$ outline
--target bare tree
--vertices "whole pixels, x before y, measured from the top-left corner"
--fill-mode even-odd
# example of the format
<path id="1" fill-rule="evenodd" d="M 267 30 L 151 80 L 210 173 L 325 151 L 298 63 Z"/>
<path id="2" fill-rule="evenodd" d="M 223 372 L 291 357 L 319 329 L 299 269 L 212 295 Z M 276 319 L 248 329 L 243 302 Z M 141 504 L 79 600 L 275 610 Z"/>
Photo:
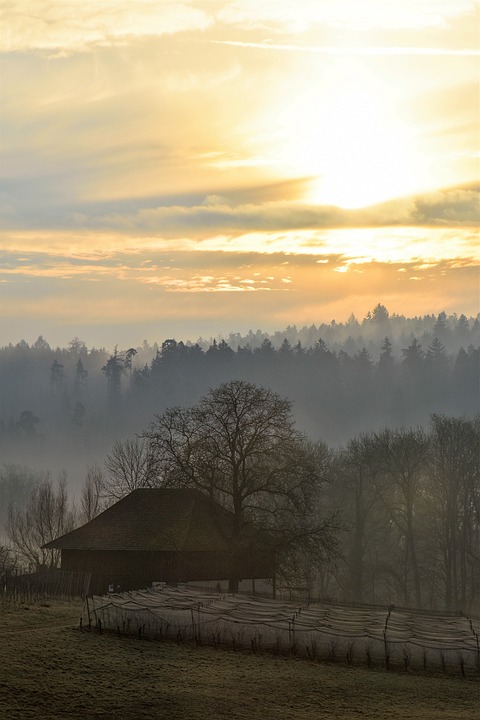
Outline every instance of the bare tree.
<path id="1" fill-rule="evenodd" d="M 0 532 L 3 531 L 8 513 L 8 509 L 11 505 L 16 506 L 20 506 L 24 505 L 28 496 L 34 485 L 43 479 L 43 473 L 33 471 L 29 468 L 11 463 L 4 463 L 0 470 Z"/>
<path id="2" fill-rule="evenodd" d="M 120 499 L 137 488 L 154 487 L 160 484 L 158 473 L 158 463 L 155 455 L 151 450 L 150 445 L 145 439 L 137 438 L 132 440 L 118 441 L 114 444 L 112 451 L 107 457 L 105 465 L 110 477 L 102 477 L 100 482 L 101 488 L 100 496 L 108 501 Z"/>
<path id="3" fill-rule="evenodd" d="M 27 499 L 26 506 L 22 509 L 10 505 L 6 527 L 7 537 L 16 556 L 30 567 L 36 570 L 42 567 L 58 568 L 60 551 L 43 549 L 42 546 L 55 538 L 75 528 L 76 514 L 74 509 L 69 502 L 66 486 L 66 477 L 63 473 L 59 478 L 56 488 L 48 475 L 32 489 Z"/>
<path id="4" fill-rule="evenodd" d="M 97 464 L 88 467 L 84 485 L 82 489 L 80 502 L 81 514 L 81 519 L 84 523 L 88 522 L 98 515 L 106 507 L 105 503 L 102 499 L 102 491 L 105 480 L 104 475 L 101 469 Z"/>
<path id="5" fill-rule="evenodd" d="M 0 545 L 0 596 L 8 579 L 9 575 L 15 571 L 16 565 L 15 559 L 11 551 L 11 549 L 3 545 Z"/>
<path id="6" fill-rule="evenodd" d="M 294 426 L 290 402 L 267 389 L 237 380 L 223 384 L 203 397 L 197 405 L 187 409 L 173 408 L 158 416 L 144 435 L 157 462 L 163 485 L 197 488 L 233 512 L 234 520 L 232 535 L 228 540 L 232 551 L 230 588 L 234 591 L 239 581 L 235 574 L 235 557 L 241 552 L 250 523 L 267 531 L 280 556 L 289 557 L 301 544 L 305 553 L 315 545 L 331 551 L 335 545 L 330 521 L 321 520 L 315 503 L 318 488 L 325 480 L 326 448 L 307 443 L 304 437 Z"/>
<path id="7" fill-rule="evenodd" d="M 377 492 L 399 534 L 400 546 L 403 550 L 403 602 L 408 605 L 410 601 L 410 579 L 412 580 L 416 605 L 421 607 L 421 576 L 417 554 L 416 512 L 426 472 L 428 452 L 428 440 L 423 430 L 401 430 L 394 431 L 386 430 L 376 436 L 377 452 L 380 471 L 375 480 Z"/>
<path id="8" fill-rule="evenodd" d="M 476 606 L 480 590 L 480 422 L 480 418 L 470 419 L 433 415 L 431 422 L 431 437 L 428 480 L 426 489 L 431 509 L 431 534 L 436 546 L 435 558 L 438 562 L 439 574 L 443 581 L 443 592 L 447 609 L 468 609 Z"/>
<path id="9" fill-rule="evenodd" d="M 346 570 L 345 589 L 351 599 L 362 602 L 364 598 L 367 570 L 372 578 L 376 570 L 372 565 L 372 557 L 376 558 L 379 520 L 383 514 L 381 504 L 375 490 L 375 481 L 379 472 L 379 467 L 375 439 L 372 435 L 365 434 L 351 440 L 345 450 L 340 453 L 338 472 L 343 497 L 342 504 L 343 518 L 349 527 Z"/>

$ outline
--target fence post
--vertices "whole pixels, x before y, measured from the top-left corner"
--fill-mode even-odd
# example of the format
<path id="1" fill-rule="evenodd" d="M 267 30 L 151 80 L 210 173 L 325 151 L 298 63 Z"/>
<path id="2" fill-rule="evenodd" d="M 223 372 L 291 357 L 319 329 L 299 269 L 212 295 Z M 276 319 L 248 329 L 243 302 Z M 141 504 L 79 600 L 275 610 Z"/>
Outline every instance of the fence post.
<path id="1" fill-rule="evenodd" d="M 88 622 L 89 630 L 91 627 L 91 617 L 89 605 L 88 596 L 87 594 L 86 599 L 86 604 L 87 610 Z"/>
<path id="2" fill-rule="evenodd" d="M 479 675 L 480 673 L 480 650 L 479 637 L 477 633 L 475 633 L 477 650 L 477 671 Z"/>
<path id="3" fill-rule="evenodd" d="M 198 606 L 197 612 L 198 618 L 198 640 L 200 646 L 201 644 L 201 631 L 200 614 L 200 610 L 201 604 L 199 601 Z"/>
<path id="4" fill-rule="evenodd" d="M 194 612 L 193 608 L 191 608 L 191 612 L 192 628 L 192 639 L 196 639 L 195 625 Z"/>
<path id="5" fill-rule="evenodd" d="M 388 609 L 388 613 L 386 617 L 384 630 L 383 635 L 384 641 L 384 645 L 385 665 L 387 670 L 391 669 L 390 668 L 390 661 L 388 649 L 387 635 L 388 623 L 392 609 L 393 609 L 393 605 L 390 605 Z"/>

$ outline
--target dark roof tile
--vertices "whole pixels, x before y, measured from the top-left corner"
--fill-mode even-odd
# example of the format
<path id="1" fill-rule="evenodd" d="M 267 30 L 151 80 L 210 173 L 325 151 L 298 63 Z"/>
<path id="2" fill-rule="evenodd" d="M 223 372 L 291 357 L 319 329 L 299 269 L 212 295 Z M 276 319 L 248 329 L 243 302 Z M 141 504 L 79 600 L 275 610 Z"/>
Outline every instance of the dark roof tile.
<path id="1" fill-rule="evenodd" d="M 156 488 L 135 490 L 86 524 L 46 544 L 44 548 L 108 550 L 195 551 L 219 551 L 227 549 L 227 539 L 231 532 L 233 521 L 233 515 L 221 506 L 198 491 L 186 489 L 164 489 Z"/>

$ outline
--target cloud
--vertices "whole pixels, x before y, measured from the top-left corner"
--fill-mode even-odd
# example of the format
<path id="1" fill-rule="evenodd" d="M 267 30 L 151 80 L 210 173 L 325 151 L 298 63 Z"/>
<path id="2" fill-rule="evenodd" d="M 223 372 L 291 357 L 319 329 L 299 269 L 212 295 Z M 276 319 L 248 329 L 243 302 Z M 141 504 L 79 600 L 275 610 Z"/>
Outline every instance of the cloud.
<path id="1" fill-rule="evenodd" d="M 293 32 L 303 32 L 313 25 L 321 24 L 344 29 L 364 30 L 380 28 L 409 29 L 444 28 L 452 19 L 465 15 L 474 15 L 478 4 L 471 0 L 406 0 L 400 2 L 385 2 L 385 0 L 364 0 L 360 3 L 349 0 L 304 0 L 295 4 L 288 0 L 239 0 L 227 4 L 217 15 L 223 22 L 248 28 L 275 25 L 280 28 L 287 28 Z"/>
<path id="2" fill-rule="evenodd" d="M 208 237 L 203 239 L 151 237 L 61 233 L 43 236 L 33 233 L 5 234 L 3 258 L 0 281 L 12 284 L 40 278 L 51 281 L 68 278 L 84 282 L 125 282 L 160 287 L 169 292 L 271 291 L 300 290 L 292 280 L 300 268 L 322 267 L 327 273 L 333 272 L 368 274 L 372 265 L 395 266 L 414 275 L 436 272 L 438 268 L 479 268 L 478 234 L 474 230 L 424 227 L 393 227 L 389 228 L 347 228 L 331 230 L 301 230 L 282 232 L 250 232 Z"/>
<path id="3" fill-rule="evenodd" d="M 275 201 L 238 204 L 224 196 L 212 195 L 207 197 L 202 204 L 184 205 L 170 205 L 141 208 L 142 203 L 134 213 L 124 212 L 98 213 L 99 206 L 75 215 L 75 224 L 80 227 L 115 230 L 119 232 L 136 233 L 157 233 L 165 235 L 189 233 L 194 237 L 216 232 L 227 233 L 242 231 L 290 231 L 298 229 L 371 228 L 399 226 L 462 227 L 477 226 L 479 221 L 480 183 L 465 186 L 449 188 L 416 196 L 398 199 L 358 210 L 349 210 L 331 206 L 321 206 L 294 201 Z"/>
<path id="4" fill-rule="evenodd" d="M 29 193 L 32 200 L 21 203 L 17 192 L 5 193 L 0 198 L 0 222 L 5 230 L 44 228 L 56 231 L 61 229 L 79 233 L 95 230 L 104 236 L 157 237 L 166 242 L 170 238 L 185 248 L 195 251 L 200 241 L 205 246 L 213 244 L 215 250 L 242 250 L 242 243 L 250 247 L 250 238 L 255 233 L 262 234 L 261 245 L 264 252 L 270 252 L 269 234 L 274 238 L 272 247 L 289 250 L 298 241 L 295 232 L 389 228 L 477 228 L 480 221 L 480 183 L 472 183 L 393 200 L 361 209 L 347 209 L 292 200 L 263 199 L 287 192 L 297 192 L 308 180 L 295 181 L 262 187 L 245 188 L 222 195 L 211 193 L 202 199 L 180 194 L 172 205 L 167 197 L 161 205 L 153 198 L 130 198 L 125 201 L 111 201 L 71 205 L 63 197 L 53 199 L 51 194 L 35 193 L 35 182 Z"/>
<path id="5" fill-rule="evenodd" d="M 341 202 L 340 186 L 351 197 L 366 164 L 371 163 L 371 186 L 385 191 L 369 194 L 368 199 L 386 197 L 406 189 L 432 186 L 431 178 L 443 185 L 476 177 L 475 161 L 469 155 L 475 143 L 476 105 L 467 84 L 475 62 L 470 58 L 430 58 L 417 64 L 415 58 L 395 57 L 384 63 L 377 58 L 348 58 L 269 53 L 212 43 L 226 35 L 236 41 L 271 46 L 272 33 L 246 32 L 220 23 L 221 10 L 231 3 L 111 2 L 3 2 L 7 19 L 4 32 L 7 45 L 25 30 L 25 42 L 52 43 L 66 34 L 65 47 L 85 42 L 96 51 L 50 60 L 48 56 L 16 52 L 2 57 L 2 169 L 6 198 L 4 213 L 6 227 L 56 227 L 103 227 L 110 216 L 114 227 L 125 230 L 179 232 L 198 229 L 221 229 L 223 219 L 232 230 L 255 229 L 350 226 L 353 216 L 317 206 L 278 204 L 300 196 L 287 194 L 270 197 L 268 206 L 247 197 L 242 208 L 230 191 L 299 176 L 317 175 L 324 202 Z M 173 34 L 174 20 L 151 21 L 139 27 L 144 5 L 146 13 L 168 13 L 188 26 L 191 11 L 202 13 L 211 24 L 204 30 L 181 36 Z M 344 51 L 330 35 L 324 44 L 322 32 L 300 38 L 280 37 L 286 47 L 336 53 Z M 358 108 L 359 131 L 349 122 L 355 113 L 348 100 L 358 83 L 358 98 L 378 100 L 366 115 Z M 370 116 L 386 124 L 378 152 L 362 138 L 362 130 L 371 128 Z M 300 3 L 279 3 L 279 17 L 308 17 L 311 6 Z M 366 36 L 348 52 L 414 52 L 394 44 L 368 48 Z M 209 195 L 227 196 L 224 212 L 217 201 L 215 211 L 206 209 L 199 198 Z M 165 198 L 183 193 L 198 196 L 187 210 Z M 391 148 L 401 182 L 388 187 L 389 153 Z M 22 13 L 46 27 L 30 31 L 29 21 L 12 29 L 12 19 Z M 274 17 L 274 6 L 257 2 L 257 17 Z M 158 212 L 142 207 L 139 198 L 157 196 Z M 442 94 L 434 113 L 428 106 L 428 96 L 442 88 Z M 91 28 L 105 34 L 105 47 L 90 39 Z M 131 198 L 130 213 L 124 213 L 115 200 Z M 122 33 L 138 26 L 139 34 L 132 44 Z M 368 77 L 379 83 L 369 94 Z M 461 105 L 454 87 L 462 83 Z M 344 128 L 351 143 L 341 142 Z M 347 100 L 342 118 L 342 91 Z M 354 73 L 366 63 L 367 73 Z M 439 4 L 439 12 L 455 14 Z M 458 52 L 467 52 L 462 41 Z M 331 142 L 322 140 L 330 132 Z"/>
<path id="6" fill-rule="evenodd" d="M 91 47 L 120 45 L 128 39 L 149 36 L 157 36 L 193 30 L 204 30 L 213 22 L 208 13 L 188 2 L 153 2 L 149 0 L 102 0 L 99 4 L 98 0 L 64 0 L 58 3 L 47 0 L 5 0 L 2 4 L 2 52 L 14 52 L 32 50 L 61 51 L 65 53 L 86 50 Z"/>
<path id="7" fill-rule="evenodd" d="M 239 0 L 232 2 L 189 1 L 125 0 L 64 0 L 57 2 L 50 0 L 3 0 L 1 11 L 3 52 L 41 51 L 60 56 L 75 52 L 84 52 L 96 47 L 120 47 L 140 38 L 164 36 L 184 32 L 213 30 L 227 26 L 231 29 L 268 32 L 277 35 L 281 33 L 295 36 L 320 27 L 327 29 L 360 32 L 380 30 L 410 31 L 445 30 L 458 18 L 467 18 L 472 24 L 479 4 L 472 0 L 405 0 L 401 3 L 378 0 L 365 0 L 361 3 L 353 3 L 349 0 L 300 0 L 294 3 L 289 0 Z M 253 47 L 270 47 L 267 43 L 252 43 Z M 283 49 L 299 49 L 287 44 L 279 47 Z M 400 48 L 391 48 L 390 53 L 402 52 Z M 329 48 L 321 52 L 336 52 L 335 48 Z M 387 45 L 381 52 L 389 52 Z M 320 49 L 310 48 L 314 53 Z"/>
<path id="8" fill-rule="evenodd" d="M 317 263 L 318 255 L 300 255 L 224 254 L 211 252 L 197 254 L 195 266 L 187 264 L 187 257 L 169 255 L 176 263 L 168 269 L 154 266 L 148 273 L 141 266 L 142 254 L 127 257 L 113 253 L 102 261 L 105 272 L 99 276 L 90 271 L 84 275 L 35 275 L 33 266 L 0 282 L 0 332 L 7 341 L 18 342 L 22 337 L 32 343 L 41 333 L 52 344 L 65 345 L 75 334 L 90 344 L 113 347 L 119 342 L 135 346 L 145 338 L 158 341 L 166 337 L 195 340 L 199 336 L 216 336 L 219 332 L 246 331 L 253 326 L 272 331 L 284 328 L 289 324 L 308 325 L 313 323 L 345 320 L 352 312 L 361 317 L 381 299 L 390 311 L 413 316 L 440 311 L 474 314 L 478 312 L 478 267 L 455 261 L 442 261 L 420 270 L 421 262 L 351 264 L 337 255 L 324 256 L 328 263 Z M 412 282 L 411 277 L 422 277 Z"/>
<path id="9" fill-rule="evenodd" d="M 451 225 L 464 226 L 469 225 L 473 227 L 478 226 L 480 222 L 480 184 L 467 187 L 453 188 L 421 196 L 415 199 L 413 217 L 418 224 Z"/>
<path id="10" fill-rule="evenodd" d="M 478 299 L 478 186 L 461 184 L 477 177 L 477 108 L 473 87 L 476 77 L 475 3 L 464 0 L 406 0 L 402 2 L 334 0 L 191 0 L 2 0 L 2 14 L 2 250 L 0 331 L 9 339 L 31 327 L 34 337 L 63 326 L 67 340 L 84 326 L 101 328 L 95 336 L 115 345 L 120 324 L 142 338 L 159 332 L 191 336 L 248 326 L 252 318 L 265 329 L 366 311 L 380 299 L 395 311 L 416 314 L 444 308 L 471 313 Z M 348 201 L 333 189 L 351 183 L 352 191 L 369 185 L 369 176 L 380 192 L 360 196 L 381 198 L 408 191 L 411 195 L 354 211 L 326 203 Z M 417 188 L 447 188 L 414 196 Z M 387 188 L 390 173 L 403 181 Z"/>

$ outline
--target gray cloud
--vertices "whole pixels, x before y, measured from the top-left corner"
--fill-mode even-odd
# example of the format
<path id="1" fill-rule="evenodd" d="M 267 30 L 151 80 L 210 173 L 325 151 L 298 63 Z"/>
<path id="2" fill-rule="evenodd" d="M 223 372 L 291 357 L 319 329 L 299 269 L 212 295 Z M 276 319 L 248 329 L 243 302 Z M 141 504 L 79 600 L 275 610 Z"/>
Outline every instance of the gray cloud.
<path id="1" fill-rule="evenodd" d="M 320 229 L 405 226 L 469 226 L 479 224 L 480 183 L 466 186 L 449 188 L 431 193 L 391 201 L 359 210 L 347 210 L 332 206 L 320 206 L 298 202 L 272 201 L 264 203 L 228 204 L 226 197 L 215 198 L 196 205 L 172 205 L 143 208 L 139 207 L 135 213 L 77 214 L 76 225 L 87 227 L 106 228 L 129 232 L 192 233 L 194 237 L 198 232 L 259 231 L 285 231 L 297 229 Z"/>
<path id="2" fill-rule="evenodd" d="M 391 201 L 361 209 L 349 210 L 331 206 L 321 206 L 294 201 L 274 200 L 263 202 L 247 202 L 213 194 L 201 201 L 195 196 L 181 196 L 166 200 L 167 204 L 161 204 L 153 198 L 141 199 L 132 198 L 124 202 L 103 202 L 73 206 L 49 204 L 42 204 L 42 193 L 34 198 L 29 208 L 28 201 L 21 206 L 18 186 L 14 192 L 5 193 L 0 208 L 0 215 L 4 229 L 34 228 L 57 229 L 90 229 L 131 234 L 156 234 L 164 237 L 187 236 L 193 239 L 205 237 L 212 233 L 233 233 L 257 231 L 277 232 L 307 229 L 373 228 L 399 226 L 462 227 L 478 226 L 480 218 L 480 184 L 469 184 Z"/>

